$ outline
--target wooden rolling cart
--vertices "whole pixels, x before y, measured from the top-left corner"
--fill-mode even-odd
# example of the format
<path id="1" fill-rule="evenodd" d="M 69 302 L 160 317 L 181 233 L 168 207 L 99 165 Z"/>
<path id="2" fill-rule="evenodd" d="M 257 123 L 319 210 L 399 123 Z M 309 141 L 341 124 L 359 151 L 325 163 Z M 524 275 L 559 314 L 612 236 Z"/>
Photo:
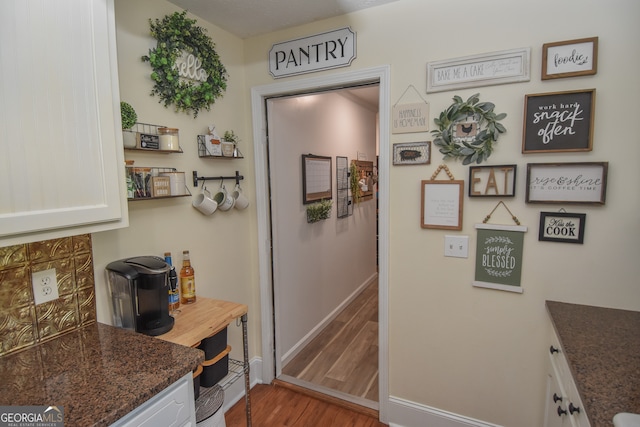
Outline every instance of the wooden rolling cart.
<path id="1" fill-rule="evenodd" d="M 228 326 L 233 320 L 240 319 L 242 328 L 243 346 L 243 362 L 229 359 L 229 366 L 230 376 L 239 366 L 241 375 L 244 374 L 245 386 L 245 400 L 247 427 L 251 427 L 250 378 L 250 369 L 248 351 L 247 324 L 247 317 L 248 307 L 243 304 L 206 298 L 198 296 L 196 302 L 192 304 L 181 304 L 178 313 L 174 314 L 175 324 L 171 331 L 156 338 L 190 347 L 196 347 L 204 339 L 216 334 Z"/>

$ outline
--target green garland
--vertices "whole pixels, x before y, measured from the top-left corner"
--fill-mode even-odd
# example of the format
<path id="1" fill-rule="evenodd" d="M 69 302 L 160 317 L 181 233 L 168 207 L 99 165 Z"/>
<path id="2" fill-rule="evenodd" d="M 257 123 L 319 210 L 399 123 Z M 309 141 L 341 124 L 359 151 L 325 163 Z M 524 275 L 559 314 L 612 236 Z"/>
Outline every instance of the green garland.
<path id="1" fill-rule="evenodd" d="M 506 117 L 506 113 L 498 114 L 494 113 L 495 104 L 488 102 L 479 103 L 479 94 L 474 94 L 465 102 L 457 95 L 453 97 L 454 103 L 433 120 L 439 129 L 431 132 L 435 136 L 434 145 L 440 147 L 439 151 L 443 154 L 445 160 L 449 158 L 463 159 L 462 163 L 466 165 L 474 162 L 479 163 L 488 159 L 493 149 L 493 144 L 497 142 L 500 133 L 506 133 L 506 128 L 498 122 Z M 476 119 L 479 131 L 473 138 L 456 138 L 454 133 L 458 125 L 471 115 Z"/>
<path id="2" fill-rule="evenodd" d="M 155 22 L 149 19 L 151 34 L 157 41 L 157 46 L 149 50 L 149 54 L 142 57 L 142 61 L 149 62 L 153 69 L 151 75 L 154 85 L 151 94 L 159 96 L 165 107 L 174 104 L 176 111 L 193 112 L 194 119 L 202 108 L 210 111 L 210 105 L 214 103 L 217 98 L 221 97 L 226 89 L 226 84 L 228 75 L 215 50 L 215 45 L 205 33 L 204 29 L 195 25 L 196 21 L 186 17 L 187 11 L 165 16 L 162 20 L 156 19 Z M 175 64 L 177 59 L 182 55 L 183 51 L 194 55 L 201 63 L 201 67 L 206 73 L 206 80 L 198 83 L 180 78 Z"/>

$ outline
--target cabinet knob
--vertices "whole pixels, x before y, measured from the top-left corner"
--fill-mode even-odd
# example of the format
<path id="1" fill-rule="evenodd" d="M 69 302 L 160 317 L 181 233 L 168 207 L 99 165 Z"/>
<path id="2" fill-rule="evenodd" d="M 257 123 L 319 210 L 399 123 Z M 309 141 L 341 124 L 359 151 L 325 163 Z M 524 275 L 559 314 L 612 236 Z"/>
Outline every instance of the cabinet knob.
<path id="1" fill-rule="evenodd" d="M 554 392 L 553 399 L 554 403 L 558 403 L 556 402 L 561 401 L 563 400 L 562 397 L 559 396 L 555 393 Z"/>
<path id="2" fill-rule="evenodd" d="M 562 415 L 566 415 L 567 413 L 567 411 L 562 409 L 561 406 L 558 406 L 557 411 L 558 416 L 561 417 Z"/>
<path id="3" fill-rule="evenodd" d="M 569 407 L 569 411 L 571 415 L 573 415 L 575 411 L 576 412 L 580 413 L 580 407 L 577 407 L 573 405 L 574 404 L 570 402 Z"/>
<path id="4" fill-rule="evenodd" d="M 550 354 L 557 353 L 560 351 L 552 345 L 549 350 L 550 352 Z"/>

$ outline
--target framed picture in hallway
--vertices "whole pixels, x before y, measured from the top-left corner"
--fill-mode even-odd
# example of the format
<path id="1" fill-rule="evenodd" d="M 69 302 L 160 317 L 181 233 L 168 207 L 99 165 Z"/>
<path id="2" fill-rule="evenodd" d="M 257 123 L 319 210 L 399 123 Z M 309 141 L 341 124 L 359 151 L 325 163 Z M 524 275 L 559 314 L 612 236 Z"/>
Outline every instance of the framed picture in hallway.
<path id="1" fill-rule="evenodd" d="M 325 156 L 318 156 L 311 154 L 306 155 L 302 155 L 303 189 L 303 204 L 308 204 L 319 201 L 332 198 L 332 158 Z"/>

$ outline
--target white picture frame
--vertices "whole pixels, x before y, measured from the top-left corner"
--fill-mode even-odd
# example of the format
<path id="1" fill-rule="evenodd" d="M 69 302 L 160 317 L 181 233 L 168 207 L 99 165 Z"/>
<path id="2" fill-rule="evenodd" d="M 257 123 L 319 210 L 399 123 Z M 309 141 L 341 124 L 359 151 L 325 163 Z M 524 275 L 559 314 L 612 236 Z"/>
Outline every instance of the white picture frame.
<path id="1" fill-rule="evenodd" d="M 530 81 L 530 65 L 531 47 L 522 48 L 437 61 L 427 62 L 427 93 L 512 83 Z"/>

